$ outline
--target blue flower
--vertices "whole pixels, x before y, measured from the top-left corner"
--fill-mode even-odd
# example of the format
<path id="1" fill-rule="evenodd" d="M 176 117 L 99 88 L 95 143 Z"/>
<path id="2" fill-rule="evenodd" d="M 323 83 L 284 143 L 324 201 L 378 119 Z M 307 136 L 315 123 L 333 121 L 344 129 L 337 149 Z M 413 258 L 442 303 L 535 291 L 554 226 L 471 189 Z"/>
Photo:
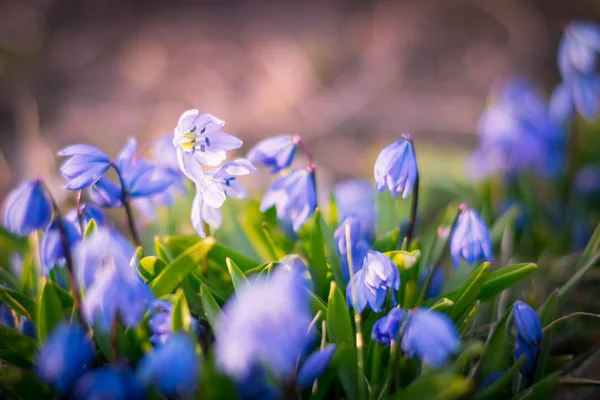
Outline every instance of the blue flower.
<path id="1" fill-rule="evenodd" d="M 192 225 L 200 237 L 205 237 L 204 226 L 204 221 L 215 229 L 220 227 L 222 220 L 221 208 L 223 204 L 228 197 L 239 199 L 247 198 L 247 193 L 238 181 L 236 177 L 250 174 L 256 172 L 256 168 L 246 159 L 238 159 L 224 163 L 217 171 L 211 173 L 207 173 L 199 177 L 196 181 L 196 194 L 193 202 L 191 216 Z"/>
<path id="2" fill-rule="evenodd" d="M 435 268 L 426 291 L 424 298 L 426 300 L 432 299 L 438 297 L 441 293 L 443 287 L 444 279 L 444 274 L 442 268 Z M 426 267 L 421 270 L 419 274 L 418 286 L 420 291 L 425 283 L 431 267 Z"/>
<path id="3" fill-rule="evenodd" d="M 350 230 L 350 248 L 352 248 L 352 245 L 362 239 L 366 239 L 361 235 L 361 228 L 360 223 L 358 218 L 352 215 L 344 218 L 334 233 L 334 240 L 336 244 L 337 253 L 341 255 L 348 253 L 348 246 L 346 238 L 346 232 L 348 226 Z"/>
<path id="4" fill-rule="evenodd" d="M 367 255 L 370 247 L 365 236 L 361 230 L 361 225 L 359 219 L 352 215 L 344 218 L 342 222 L 334 233 L 334 240 L 336 244 L 336 248 L 341 260 L 341 272 L 347 283 L 350 280 L 349 259 L 352 258 L 353 272 L 355 274 L 363 267 L 363 261 Z M 346 236 L 346 227 L 348 226 L 350 230 L 350 252 L 348 252 Z"/>
<path id="5" fill-rule="evenodd" d="M 20 316 L 19 319 L 18 330 L 25 335 L 34 339 L 37 339 L 37 331 L 36 326 L 32 323 L 33 322 L 24 316 Z"/>
<path id="6" fill-rule="evenodd" d="M 72 400 L 110 399 L 113 400 L 140 400 L 144 399 L 144 389 L 132 371 L 128 369 L 111 367 L 102 367 L 87 373 L 78 380 L 73 389 L 72 396 Z"/>
<path id="7" fill-rule="evenodd" d="M 219 131 L 224 127 L 225 122 L 210 114 L 200 114 L 197 109 L 186 110 L 181 116 L 174 131 L 172 144 L 176 148 L 178 161 L 181 170 L 191 181 L 196 181 L 203 175 L 202 164 L 213 167 L 217 166 L 226 159 L 226 152 L 240 148 L 244 142 L 235 137 Z"/>
<path id="8" fill-rule="evenodd" d="M 598 55 L 600 51 L 600 25 L 589 21 L 573 21 L 565 28 L 563 37 L 559 45 L 558 58 L 558 63 L 559 69 L 563 77 L 567 77 L 575 73 L 591 74 L 596 70 Z"/>
<path id="9" fill-rule="evenodd" d="M 196 352 L 196 346 L 194 342 L 190 337 L 183 333 L 173 333 L 164 344 L 145 356 L 142 360 L 137 370 L 137 375 L 141 381 L 148 385 L 152 385 L 158 388 L 163 395 L 168 396 L 188 397 L 192 396 L 197 389 L 200 377 L 200 360 Z"/>
<path id="10" fill-rule="evenodd" d="M 95 184 L 90 187 L 90 198 L 98 205 L 105 208 L 118 208 L 123 206 L 122 199 L 122 194 L 121 187 L 105 177 L 101 177 Z"/>
<path id="11" fill-rule="evenodd" d="M 65 265 L 66 261 L 61 232 L 58 226 L 59 222 L 56 217 L 46 229 L 41 239 L 39 252 L 41 265 L 43 274 L 47 275 L 55 265 L 62 267 Z M 75 244 L 81 240 L 81 235 L 77 226 L 63 218 L 62 224 L 66 233 L 69 248 L 72 248 Z"/>
<path id="12" fill-rule="evenodd" d="M 572 118 L 576 111 L 587 120 L 592 120 L 597 116 L 600 111 L 600 76 L 596 75 L 584 75 L 576 73 L 566 78 L 555 89 L 550 100 L 550 113 L 557 122 L 564 123 Z"/>
<path id="13" fill-rule="evenodd" d="M 402 339 L 401 347 L 404 353 L 411 357 L 416 357 L 426 364 L 435 367 L 441 367 L 458 351 L 460 344 L 459 334 L 452 322 L 446 315 L 435 311 L 420 309 L 413 311 Z"/>
<path id="14" fill-rule="evenodd" d="M 153 148 L 152 147 L 154 165 L 173 182 L 169 188 L 153 197 L 153 200 L 160 204 L 169 206 L 174 204 L 174 196 L 187 194 L 187 189 L 185 184 L 186 178 L 179 166 L 176 149 L 172 145 L 172 134 L 168 134 L 155 140 Z"/>
<path id="15" fill-rule="evenodd" d="M 104 271 L 109 268 L 131 269 L 130 263 L 134 257 L 135 249 L 132 244 L 115 229 L 107 227 L 100 227 L 88 237 L 77 244 L 74 249 L 74 260 L 75 274 L 79 283 L 83 288 L 91 285 L 97 276 L 104 275 Z"/>
<path id="16" fill-rule="evenodd" d="M 306 168 L 296 169 L 275 181 L 264 195 L 260 205 L 260 210 L 264 212 L 275 205 L 277 214 L 278 219 L 290 218 L 293 223 L 293 228 L 296 233 L 314 212 L 317 206 L 317 201 L 314 172 Z"/>
<path id="17" fill-rule="evenodd" d="M 370 240 L 374 235 L 376 214 L 374 205 L 375 203 L 375 191 L 371 182 L 366 180 L 358 179 L 352 179 L 340 183 L 335 186 L 333 190 L 339 221 L 343 221 L 347 217 L 352 215 L 356 217 L 359 221 L 361 229 L 361 236 Z"/>
<path id="18" fill-rule="evenodd" d="M 116 314 L 127 328 L 136 326 L 140 323 L 149 303 L 153 298 L 152 291 L 141 279 L 135 270 L 121 267 L 117 269 L 105 268 L 103 273 L 96 276 L 92 285 L 87 289 L 83 302 L 83 312 L 85 317 L 90 325 L 97 323 L 102 330 L 109 331 Z"/>
<path id="19" fill-rule="evenodd" d="M 65 188 L 69 190 L 78 190 L 86 188 L 98 181 L 109 169 L 111 164 L 110 159 L 106 154 L 95 147 L 84 144 L 78 144 L 66 147 L 57 154 L 60 156 L 69 157 L 62 165 L 60 169 L 62 174 L 68 181 Z"/>
<path id="20" fill-rule="evenodd" d="M 517 335 L 515 346 L 515 359 L 518 360 L 524 353 L 525 359 L 523 363 L 520 368 L 520 371 L 523 375 L 528 376 L 532 375 L 535 370 L 536 365 L 539 353 L 539 349 L 538 346 L 532 345 L 526 342 L 526 341 L 521 335 Z"/>
<path id="21" fill-rule="evenodd" d="M 323 348 L 310 355 L 304 362 L 297 375 L 297 385 L 302 388 L 310 388 L 316 379 L 320 377 L 326 370 L 337 348 L 336 344 L 328 344 Z"/>
<path id="22" fill-rule="evenodd" d="M 248 153 L 247 158 L 254 163 L 262 164 L 263 166 L 271 168 L 271 173 L 275 174 L 286 168 L 290 167 L 294 157 L 297 146 L 300 140 L 298 136 L 290 135 L 280 135 L 265 139 L 257 143 Z"/>
<path id="23" fill-rule="evenodd" d="M 541 344 L 543 337 L 541 324 L 536 312 L 527 304 L 521 301 L 516 301 L 513 306 L 513 316 L 518 335 L 522 337 L 525 342 L 533 346 L 537 346 Z"/>
<path id="24" fill-rule="evenodd" d="M 91 366 L 94 359 L 94 354 L 92 344 L 85 330 L 78 325 L 63 323 L 55 328 L 42 346 L 37 358 L 37 370 L 41 379 L 62 393 L 66 393 L 80 376 Z"/>
<path id="25" fill-rule="evenodd" d="M 309 290 L 313 291 L 313 282 L 311 277 L 310 270 L 307 263 L 300 255 L 296 254 L 290 254 L 285 257 L 278 262 L 279 268 L 296 273 L 300 272 L 301 279 Z"/>
<path id="26" fill-rule="evenodd" d="M 103 210 L 99 207 L 93 204 L 82 204 L 80 207 L 81 217 L 83 225 L 84 231 L 92 219 L 94 220 L 97 226 L 102 226 L 107 224 L 107 219 L 105 215 Z M 65 220 L 75 225 L 79 232 L 79 224 L 77 212 L 77 209 L 71 209 L 65 216 Z"/>
<path id="27" fill-rule="evenodd" d="M 171 335 L 173 327 L 172 324 L 172 319 L 173 305 L 165 300 L 154 300 L 150 305 L 150 313 L 151 317 L 149 321 L 149 326 L 152 333 L 149 339 L 155 346 L 164 344 Z M 191 329 L 197 336 L 201 328 L 196 319 L 192 317 L 190 321 Z"/>
<path id="28" fill-rule="evenodd" d="M 31 180 L 22 183 L 11 191 L 7 196 L 4 205 L 4 210 L 3 215 L 4 223 L 8 230 L 20 236 L 25 236 L 35 231 L 43 229 L 47 226 L 50 221 L 52 214 L 52 209 L 51 202 L 46 192 L 43 182 L 40 180 Z"/>
<path id="29" fill-rule="evenodd" d="M 279 267 L 272 272 L 268 280 L 258 278 L 253 283 L 244 285 L 226 304 L 216 324 L 215 358 L 217 367 L 238 381 L 243 381 L 248 378 L 256 366 L 265 368 L 281 381 L 289 379 L 294 375 L 297 359 L 309 337 L 308 332 L 312 317 L 310 311 L 308 293 L 303 283 L 300 270 L 295 269 L 289 270 Z"/>
<path id="30" fill-rule="evenodd" d="M 455 267 L 458 266 L 460 257 L 464 258 L 470 265 L 480 261 L 492 261 L 492 247 L 490 234 L 486 225 L 475 210 L 461 206 L 462 210 L 455 227 L 450 240 L 450 250 Z"/>
<path id="31" fill-rule="evenodd" d="M 240 398 L 246 400 L 279 400 L 282 398 L 279 387 L 269 380 L 267 372 L 265 369 L 259 366 L 253 366 L 248 375 L 242 379 L 238 379 L 236 382 L 236 388 Z"/>
<path id="32" fill-rule="evenodd" d="M 403 309 L 397 308 L 393 308 L 387 315 L 377 320 L 372 329 L 371 336 L 373 340 L 386 345 L 390 345 L 392 341 L 398 340 L 398 338 L 402 324 L 408 320 L 409 315 Z"/>
<path id="33" fill-rule="evenodd" d="M 395 196 L 402 191 L 402 198 L 408 197 L 412 191 L 415 183 L 418 177 L 418 169 L 416 157 L 412 141 L 411 136 L 407 134 L 403 134 L 404 139 L 396 142 L 383 149 L 375 162 L 374 171 L 377 190 L 382 193 L 386 189 L 391 192 L 392 196 Z"/>
<path id="34" fill-rule="evenodd" d="M 367 304 L 373 311 L 380 312 L 388 290 L 392 291 L 392 301 L 395 305 L 395 291 L 399 290 L 400 286 L 400 275 L 397 267 L 390 259 L 381 253 L 370 250 L 365 258 L 362 269 L 357 272 L 354 276 L 353 284 L 347 285 L 346 296 L 348 305 L 351 305 L 360 312 L 364 309 Z M 356 304 L 353 300 L 352 285 L 356 292 Z"/>
<path id="35" fill-rule="evenodd" d="M 12 311 L 4 302 L 0 301 L 0 326 L 5 326 L 10 328 L 14 328 L 15 326 L 15 318 Z"/>

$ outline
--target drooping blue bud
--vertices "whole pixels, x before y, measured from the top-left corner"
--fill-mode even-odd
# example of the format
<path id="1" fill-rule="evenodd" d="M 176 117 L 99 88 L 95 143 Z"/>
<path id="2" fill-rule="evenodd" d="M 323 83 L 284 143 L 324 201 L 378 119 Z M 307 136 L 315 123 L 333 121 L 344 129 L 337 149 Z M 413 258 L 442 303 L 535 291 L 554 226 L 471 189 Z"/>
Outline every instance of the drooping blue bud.
<path id="1" fill-rule="evenodd" d="M 92 366 L 94 355 L 92 344 L 84 329 L 79 326 L 74 324 L 63 323 L 55 328 L 42 346 L 37 358 L 37 370 L 40 378 L 61 393 L 66 393 L 83 373 Z"/>
<path id="2" fill-rule="evenodd" d="M 347 284 L 346 297 L 348 305 L 352 305 L 357 311 L 362 311 L 367 304 L 373 311 L 380 312 L 388 290 L 392 291 L 392 302 L 395 303 L 395 291 L 399 290 L 400 286 L 400 274 L 395 264 L 387 257 L 379 252 L 370 250 L 367 254 L 363 263 L 362 269 L 354 275 L 353 284 Z M 354 302 L 352 290 L 353 285 L 356 292 L 356 302 Z"/>
<path id="3" fill-rule="evenodd" d="M 97 182 L 110 167 L 110 158 L 103 152 L 93 146 L 84 144 L 78 144 L 69 146 L 60 151 L 57 155 L 69 158 L 62 164 L 60 169 L 62 174 L 68 181 L 65 188 L 69 190 L 78 190 L 86 188 Z"/>
<path id="4" fill-rule="evenodd" d="M 528 305 L 522 301 L 519 300 L 514 303 L 513 308 L 513 316 L 518 335 L 527 343 L 532 346 L 537 346 L 541 344 L 543 336 L 540 320 L 536 312 Z"/>
<path id="5" fill-rule="evenodd" d="M 381 318 L 374 324 L 371 335 L 372 339 L 386 345 L 390 345 L 391 341 L 400 339 L 398 337 L 401 326 L 405 319 L 408 320 L 406 311 L 399 308 L 393 308 L 387 315 Z"/>
<path id="6" fill-rule="evenodd" d="M 336 344 L 328 344 L 328 345 L 312 354 L 305 360 L 297 375 L 297 385 L 302 388 L 308 388 L 312 386 L 315 380 L 321 376 L 326 370 L 337 348 Z"/>
<path id="7" fill-rule="evenodd" d="M 375 162 L 374 171 L 377 189 L 380 193 L 387 189 L 391 192 L 392 196 L 395 196 L 402 191 L 402 198 L 408 197 L 412 191 L 418 176 L 418 167 L 411 136 L 407 134 L 403 134 L 404 139 L 396 142 L 383 149 Z"/>
<path id="8" fill-rule="evenodd" d="M 293 161 L 299 138 L 293 135 L 280 135 L 264 139 L 259 142 L 248 152 L 247 157 L 251 162 L 261 164 L 266 167 L 271 169 L 271 173 L 275 174 L 290 166 Z"/>
<path id="9" fill-rule="evenodd" d="M 25 236 L 33 232 L 46 228 L 50 221 L 52 214 L 52 209 L 51 202 L 41 180 L 30 180 L 22 183 L 12 190 L 7 196 L 4 204 L 3 221 L 8 230 L 19 236 Z"/>
<path id="10" fill-rule="evenodd" d="M 450 250 L 455 267 L 458 266 L 460 258 L 464 258 L 466 262 L 472 265 L 476 262 L 487 261 L 492 261 L 492 247 L 490 234 L 486 225 L 475 210 L 467 208 L 464 206 L 458 219 L 450 240 Z"/>

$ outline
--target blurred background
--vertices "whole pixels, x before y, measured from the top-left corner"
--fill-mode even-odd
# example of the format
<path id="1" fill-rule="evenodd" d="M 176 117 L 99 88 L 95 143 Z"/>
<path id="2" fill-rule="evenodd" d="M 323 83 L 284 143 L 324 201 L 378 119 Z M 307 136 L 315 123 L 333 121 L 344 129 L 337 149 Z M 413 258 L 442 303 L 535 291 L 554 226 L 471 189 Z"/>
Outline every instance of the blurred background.
<path id="1" fill-rule="evenodd" d="M 280 133 L 303 134 L 320 165 L 323 177 L 332 182 L 351 176 L 371 177 L 375 152 L 404 132 L 411 132 L 416 140 L 423 174 L 432 178 L 465 176 L 464 157 L 477 142 L 476 125 L 491 85 L 499 79 L 520 75 L 532 76 L 548 90 L 559 80 L 555 59 L 562 26 L 574 18 L 599 19 L 600 5 L 592 1 L 536 0 L 291 1 L 93 0 L 0 0 L 0 198 L 17 180 L 38 175 L 61 185 L 55 152 L 68 143 L 88 142 L 114 156 L 128 136 L 136 136 L 141 144 L 172 130 L 180 114 L 187 108 L 198 108 L 228 121 L 226 131 L 245 140 L 244 153 L 260 138 Z"/>

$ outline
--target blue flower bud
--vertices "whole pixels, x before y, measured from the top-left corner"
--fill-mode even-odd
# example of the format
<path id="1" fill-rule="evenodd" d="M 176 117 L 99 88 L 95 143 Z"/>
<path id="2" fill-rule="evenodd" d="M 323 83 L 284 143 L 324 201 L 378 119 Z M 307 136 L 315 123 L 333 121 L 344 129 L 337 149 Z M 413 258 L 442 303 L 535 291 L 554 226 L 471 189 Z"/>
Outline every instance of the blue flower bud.
<path id="1" fill-rule="evenodd" d="M 383 149 L 375 162 L 374 171 L 377 189 L 380 193 L 387 189 L 391 192 L 392 196 L 395 196 L 402 191 L 402 199 L 409 196 L 418 177 L 418 169 L 416 157 L 410 135 L 403 134 L 404 139 L 396 142 Z"/>
<path id="2" fill-rule="evenodd" d="M 312 386 L 315 380 L 321 376 L 326 370 L 337 348 L 336 344 L 328 344 L 328 345 L 309 356 L 303 364 L 297 376 L 297 385 L 302 388 L 308 388 Z"/>
<path id="3" fill-rule="evenodd" d="M 42 379 L 61 393 L 66 393 L 80 376 L 91 366 L 94 358 L 94 353 L 92 344 L 84 329 L 78 325 L 63 323 L 56 327 L 43 345 L 37 357 L 37 368 L 39 375 Z"/>
<path id="4" fill-rule="evenodd" d="M 539 352 L 538 345 L 530 345 L 524 338 L 517 334 L 515 345 L 515 359 L 518 360 L 524 353 L 525 359 L 523 363 L 520 368 L 520 371 L 523 375 L 528 376 L 532 375 L 535 370 L 536 365 Z"/>
<path id="5" fill-rule="evenodd" d="M 22 183 L 11 191 L 7 196 L 4 205 L 4 210 L 3 215 L 4 223 L 8 230 L 20 236 L 25 236 L 35 231 L 43 229 L 49 224 L 52 214 L 52 207 L 44 186 L 41 180 L 31 180 Z"/>
<path id="6" fill-rule="evenodd" d="M 275 205 L 278 219 L 284 219 L 288 217 L 293 221 L 293 227 L 294 231 L 298 231 L 301 227 L 315 211 L 317 204 L 315 180 L 313 171 L 306 168 L 296 169 L 275 181 L 264 195 L 260 205 L 260 210 L 264 212 Z"/>
<path id="7" fill-rule="evenodd" d="M 140 400 L 144 399 L 144 389 L 131 370 L 127 369 L 110 367 L 102 367 L 87 373 L 78 380 L 74 387 L 72 394 L 73 400 L 108 399 L 115 400 Z"/>
<path id="8" fill-rule="evenodd" d="M 347 284 L 346 296 L 348 305 L 352 305 L 357 311 L 362 311 L 367 304 L 373 311 L 380 312 L 388 290 L 392 291 L 392 302 L 395 303 L 395 291 L 399 290 L 400 286 L 400 274 L 395 264 L 387 257 L 381 253 L 372 250 L 367 253 L 361 270 L 357 272 L 354 276 L 353 284 Z M 354 302 L 352 290 L 353 285 L 356 292 L 356 302 Z"/>
<path id="9" fill-rule="evenodd" d="M 559 45 L 558 58 L 558 64 L 562 77 L 566 78 L 576 73 L 589 74 L 595 71 L 597 64 L 598 53 L 600 50 L 600 25 L 589 21 L 573 21 L 564 29 L 564 35 Z"/>
<path id="10" fill-rule="evenodd" d="M 247 157 L 252 163 L 259 163 L 266 167 L 271 168 L 271 173 L 275 174 L 290 166 L 293 161 L 299 138 L 292 135 L 281 135 L 265 139 L 259 142 L 248 152 Z"/>
<path id="11" fill-rule="evenodd" d="M 364 261 L 368 253 L 371 249 L 368 243 L 363 240 L 361 240 L 352 245 L 351 253 L 345 253 L 340 255 L 340 266 L 343 278 L 348 283 L 350 279 L 349 263 L 349 259 L 351 258 L 353 267 L 354 268 L 353 273 L 356 274 L 362 269 Z"/>
<path id="12" fill-rule="evenodd" d="M 348 252 L 348 247 L 346 239 L 346 231 L 348 226 L 350 230 L 350 248 L 355 243 L 362 239 L 360 223 L 357 217 L 353 216 L 346 216 L 342 221 L 337 228 L 334 233 L 334 240 L 336 244 L 336 247 L 338 254 L 343 255 Z"/>
<path id="13" fill-rule="evenodd" d="M 24 316 L 20 316 L 19 319 L 19 323 L 18 330 L 25 335 L 34 339 L 37 339 L 37 331 L 36 326 L 32 323 L 33 322 Z"/>
<path id="14" fill-rule="evenodd" d="M 40 243 L 40 249 L 39 249 L 42 272 L 44 275 L 48 275 L 52 268 L 56 265 L 63 267 L 66 262 L 62 236 L 61 232 L 59 228 L 57 219 L 55 218 L 46 229 Z M 66 235 L 69 246 L 71 249 L 81 239 L 81 235 L 77 226 L 68 221 L 63 218 L 62 222 Z"/>
<path id="15" fill-rule="evenodd" d="M 360 224 L 361 236 L 370 241 L 374 235 L 376 214 L 375 209 L 375 191 L 373 185 L 370 181 L 359 179 L 352 179 L 340 183 L 335 186 L 333 190 L 339 221 L 343 221 L 347 216 L 354 216 L 358 219 Z"/>
<path id="16" fill-rule="evenodd" d="M 371 335 L 372 339 L 383 344 L 388 345 L 394 340 L 398 340 L 398 335 L 399 335 L 401 326 L 405 319 L 408 319 L 406 311 L 399 308 L 393 308 L 387 315 L 381 318 L 374 324 Z"/>
<path id="17" fill-rule="evenodd" d="M 426 291 L 424 298 L 426 300 L 432 299 L 438 297 L 441 293 L 443 287 L 444 279 L 444 272 L 442 268 L 435 268 Z M 431 267 L 428 267 L 421 270 L 419 274 L 418 286 L 420 291 L 425 283 Z"/>
<path id="18" fill-rule="evenodd" d="M 516 301 L 513 306 L 513 316 L 518 335 L 527 343 L 532 346 L 537 346 L 541 344 L 543 336 L 541 324 L 536 312 L 527 304 L 521 301 Z"/>
<path id="19" fill-rule="evenodd" d="M 62 174 L 68 181 L 65 188 L 69 190 L 79 190 L 88 187 L 98 181 L 110 167 L 110 159 L 106 154 L 95 147 L 84 144 L 77 144 L 65 148 L 58 153 L 59 156 L 69 157 L 62 165 L 60 169 Z"/>
<path id="20" fill-rule="evenodd" d="M 450 357 L 458 351 L 460 344 L 460 340 L 458 332 L 451 320 L 444 314 L 434 311 L 420 309 L 416 309 L 413 313 L 408 323 L 406 330 L 402 339 L 401 348 L 409 357 L 416 357 L 426 364 L 435 367 L 440 367 L 447 363 Z"/>
<path id="21" fill-rule="evenodd" d="M 175 396 L 188 397 L 193 395 L 197 388 L 200 377 L 200 360 L 196 352 L 196 347 L 194 342 L 188 335 L 181 333 L 173 333 L 164 344 L 145 356 L 140 363 L 137 372 L 137 376 L 147 385 L 152 385 L 158 388 L 163 395 L 168 396 Z"/>
<path id="22" fill-rule="evenodd" d="M 492 247 L 490 234 L 486 225 L 475 210 L 463 207 L 451 237 L 450 242 L 450 250 L 455 267 L 458 266 L 460 257 L 464 258 L 472 266 L 475 262 L 488 261 L 492 261 Z"/>

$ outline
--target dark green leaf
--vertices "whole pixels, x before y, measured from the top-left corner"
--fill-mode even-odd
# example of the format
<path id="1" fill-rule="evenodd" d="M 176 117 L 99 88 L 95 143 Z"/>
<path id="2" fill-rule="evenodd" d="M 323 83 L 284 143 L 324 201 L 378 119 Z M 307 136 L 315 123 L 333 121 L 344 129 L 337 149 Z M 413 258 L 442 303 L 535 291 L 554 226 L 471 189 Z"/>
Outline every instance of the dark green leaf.
<path id="1" fill-rule="evenodd" d="M 522 355 L 511 367 L 508 371 L 504 372 L 499 378 L 488 386 L 481 390 L 477 391 L 475 395 L 474 400 L 483 400 L 502 399 L 507 398 L 507 394 L 502 391 L 506 388 L 511 384 L 513 378 L 518 371 L 520 367 L 525 360 L 526 355 Z"/>
<path id="2" fill-rule="evenodd" d="M 40 341 L 44 341 L 48 335 L 49 335 L 57 324 L 64 320 L 65 317 L 61 302 L 52 284 L 47 283 L 43 290 L 40 302 L 40 308 L 38 313 L 37 328 L 37 333 Z"/>
<path id="3" fill-rule="evenodd" d="M 493 271 L 487 275 L 478 298 L 483 301 L 488 300 L 492 298 L 506 289 L 512 286 L 521 280 L 524 279 L 536 271 L 538 265 L 531 263 L 523 263 L 509 266 Z"/>
<path id="4" fill-rule="evenodd" d="M 21 253 L 25 253 L 29 247 L 28 242 L 26 237 L 20 237 L 10 232 L 2 225 L 0 225 L 0 248 L 5 251 L 9 252 L 8 251 Z"/>
<path id="5" fill-rule="evenodd" d="M 407 387 L 395 393 L 391 398 L 401 400 L 409 399 L 430 400 L 448 400 L 457 399 L 468 394 L 472 388 L 470 382 L 467 377 L 451 373 L 443 372 L 441 373 L 431 374 L 423 376 L 417 379 Z"/>
<path id="6" fill-rule="evenodd" d="M 35 301 L 29 298 L 23 294 L 17 291 L 0 286 L 0 299 L 5 302 L 8 306 L 18 314 L 26 317 L 30 320 L 35 320 L 36 312 L 36 308 Z"/>
<path id="7" fill-rule="evenodd" d="M 479 382 L 481 381 L 493 372 L 504 371 L 508 368 L 510 359 L 512 358 L 511 350 L 509 344 L 509 336 L 507 324 L 508 319 L 512 312 L 510 309 L 498 322 L 493 328 L 492 332 L 488 339 L 485 352 L 480 361 L 478 371 Z"/>
<path id="8" fill-rule="evenodd" d="M 189 332 L 191 324 L 191 316 L 188 304 L 185 297 L 183 290 L 181 288 L 177 290 L 173 298 L 173 309 L 171 318 L 172 320 L 172 328 L 173 332 L 181 331 L 185 332 Z"/>
<path id="9" fill-rule="evenodd" d="M 250 269 L 257 267 L 260 263 L 255 261 L 248 258 L 247 257 L 217 243 L 212 249 L 209 254 L 209 259 L 219 265 L 223 267 L 223 270 L 225 270 L 226 263 L 226 259 L 229 258 L 237 265 L 242 272 L 245 272 Z"/>
<path id="10" fill-rule="evenodd" d="M 507 227 L 514 225 L 516 219 L 519 215 L 519 206 L 514 205 L 503 213 L 493 224 L 490 229 L 490 236 L 494 244 L 500 243 L 503 235 Z"/>
<path id="11" fill-rule="evenodd" d="M 244 274 L 235 263 L 229 257 L 226 260 L 227 267 L 232 280 L 233 285 L 235 290 L 238 292 L 240 288 L 248 283 L 248 280 Z"/>
<path id="12" fill-rule="evenodd" d="M 212 329 L 214 330 L 216 322 L 221 312 L 221 310 L 219 306 L 212 295 L 211 291 L 204 285 L 201 285 L 200 293 L 201 301 L 204 310 L 205 316 Z"/>
<path id="13" fill-rule="evenodd" d="M 543 340 L 540 349 L 535 371 L 534 382 L 540 381 L 545 375 L 549 358 L 551 341 L 553 335 L 554 329 L 550 328 L 543 336 Z M 554 290 L 546 301 L 537 311 L 542 327 L 549 325 L 556 318 L 559 304 L 559 294 L 557 290 Z"/>
<path id="14" fill-rule="evenodd" d="M 29 361 L 34 361 L 37 348 L 37 341 L 18 332 L 17 330 L 0 325 L 0 348 L 16 356 Z"/>
<path id="15" fill-rule="evenodd" d="M 159 275 L 150 283 L 150 285 L 156 297 L 160 297 L 171 292 L 182 282 L 185 277 L 199 265 L 204 257 L 208 254 L 215 244 L 215 238 L 209 237 L 199 241 L 194 245 L 189 248 L 182 253 L 161 271 Z"/>
<path id="16" fill-rule="evenodd" d="M 316 209 L 314 217 L 314 221 L 311 232 L 310 239 L 310 256 L 309 265 L 310 271 L 317 295 L 326 296 L 328 283 L 327 276 L 327 258 L 321 225 L 321 213 L 319 209 Z"/>
<path id="17" fill-rule="evenodd" d="M 455 322 L 478 297 L 485 281 L 487 275 L 489 274 L 490 264 L 486 262 L 476 269 L 462 287 L 456 293 L 452 300 L 456 303 L 454 305 L 450 310 L 450 316 Z"/>
<path id="18" fill-rule="evenodd" d="M 398 246 L 400 235 L 400 230 L 398 227 L 380 237 L 378 237 L 372 247 L 377 251 L 382 252 L 386 252 L 395 250 Z"/>
<path id="19" fill-rule="evenodd" d="M 271 229 L 267 223 L 263 223 L 262 226 L 263 232 L 268 243 L 271 249 L 272 254 L 274 255 L 275 259 L 279 260 L 283 258 L 287 255 L 286 251 L 283 249 L 277 241 Z"/>

